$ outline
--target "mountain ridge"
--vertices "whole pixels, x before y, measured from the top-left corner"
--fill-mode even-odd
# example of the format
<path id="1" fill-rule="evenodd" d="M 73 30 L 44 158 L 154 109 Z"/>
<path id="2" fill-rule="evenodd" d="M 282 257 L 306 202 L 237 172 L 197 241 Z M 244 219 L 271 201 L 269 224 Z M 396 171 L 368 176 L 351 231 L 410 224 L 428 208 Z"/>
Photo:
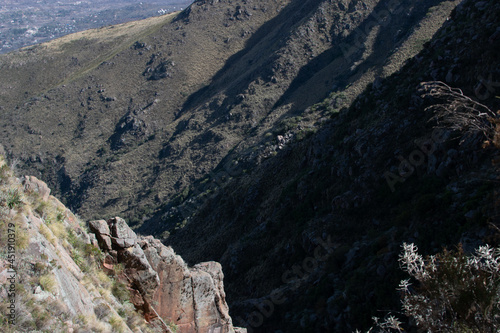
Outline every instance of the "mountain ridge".
<path id="1" fill-rule="evenodd" d="M 290 102 L 276 108 L 278 100 L 301 67 L 312 57 L 330 47 L 328 26 L 335 26 L 339 35 L 342 30 L 340 24 L 330 20 L 330 14 L 346 6 L 326 3 L 285 1 L 274 4 L 261 2 L 236 4 L 221 2 L 196 2 L 180 16 L 169 23 L 166 18 L 161 28 L 142 41 L 133 42 L 148 26 L 132 28 L 133 22 L 122 27 L 125 34 L 132 33 L 125 43 L 118 38 L 87 39 L 74 35 L 68 37 L 61 56 L 65 60 L 44 60 L 56 67 L 48 66 L 38 87 L 55 87 L 48 93 L 43 93 L 27 99 L 21 89 L 2 88 L 2 103 L 6 111 L 3 122 L 6 129 L 2 142 L 10 157 L 24 160 L 23 165 L 31 165 L 28 173 L 43 176 L 64 199 L 84 216 L 89 205 L 101 207 L 99 214 L 123 215 L 135 219 L 134 224 L 140 223 L 138 216 L 151 217 L 150 211 L 170 200 L 195 180 L 209 173 L 239 143 L 252 140 L 247 134 L 257 129 L 258 136 L 240 149 L 246 150 L 261 141 L 265 131 L 297 112 L 290 109 Z M 39 79 L 31 77 L 37 70 L 24 65 L 20 67 L 8 55 L 2 58 L 4 74 L 11 87 L 17 81 L 19 86 L 31 87 Z M 136 174 L 144 175 L 140 181 L 123 173 L 122 177 L 131 179 L 128 186 L 121 185 L 122 191 L 112 184 L 115 172 L 121 173 L 118 163 L 124 163 Z M 74 73 L 80 73 L 100 63 L 94 70 L 71 82 L 69 72 L 60 73 L 61 80 L 49 81 L 56 68 L 67 68 Z M 322 92 L 311 100 L 308 92 L 301 93 L 307 103 L 321 101 L 331 90 L 332 81 L 327 86 L 315 84 L 313 91 Z M 96 58 L 104 49 L 117 43 L 132 44 L 110 59 Z M 27 143 L 9 142 L 13 128 L 25 128 Z M 18 54 L 36 60 L 45 58 L 42 46 Z M 355 5 L 345 17 L 345 24 L 353 25 L 359 20 Z M 49 126 L 40 120 L 54 116 L 48 123 L 62 123 L 54 133 L 43 133 Z M 75 58 L 65 56 L 82 47 L 89 51 L 90 58 L 83 54 Z M 69 152 L 60 142 L 75 142 L 77 154 Z M 27 144 L 25 156 L 15 156 L 16 147 Z M 143 168 L 132 163 L 132 156 L 138 156 L 145 164 Z M 26 110 L 22 120 L 15 116 L 15 107 Z M 327 27 L 319 37 L 311 33 L 326 23 Z M 352 98 L 366 82 L 345 95 Z M 299 47 L 303 42 L 311 55 L 304 55 Z M 118 28 L 102 28 L 102 36 L 112 32 Z M 25 99 L 25 106 L 11 103 L 16 99 Z M 55 159 L 54 167 L 38 161 Z M 202 44 L 202 58 L 194 55 Z M 104 196 L 99 205 L 91 198 Z M 115 77 L 120 79 L 120 90 L 115 87 Z M 19 91 L 20 95 L 9 97 L 11 90 Z M 306 125 L 312 129 L 315 116 Z M 123 191 L 134 193 L 125 199 Z M 35 139 L 37 133 L 43 134 L 39 141 Z M 167 48 L 166 53 L 153 48 Z M 260 51 L 268 52 L 270 57 L 263 55 Z M 40 148 L 28 148 L 35 143 Z M 194 173 L 179 172 L 194 169 Z M 144 186 L 144 176 L 149 186 Z"/>

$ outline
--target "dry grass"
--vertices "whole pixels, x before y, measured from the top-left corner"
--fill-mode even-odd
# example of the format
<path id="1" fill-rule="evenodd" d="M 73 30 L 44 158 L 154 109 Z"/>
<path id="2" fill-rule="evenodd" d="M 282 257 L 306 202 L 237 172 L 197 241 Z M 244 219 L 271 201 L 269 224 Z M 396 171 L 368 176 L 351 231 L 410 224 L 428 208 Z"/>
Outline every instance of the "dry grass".
<path id="1" fill-rule="evenodd" d="M 67 35 L 49 42 L 42 44 L 43 47 L 56 52 L 64 52 L 66 48 L 71 47 L 70 44 L 82 39 L 95 40 L 99 40 L 114 39 L 124 37 L 128 39 L 132 39 L 156 28 L 160 25 L 164 24 L 170 21 L 178 13 L 171 13 L 162 16 L 158 16 L 138 21 L 129 22 L 121 24 L 83 31 Z"/>
<path id="2" fill-rule="evenodd" d="M 95 315 L 96 314 L 92 314 L 88 320 L 87 323 L 87 328 L 91 330 L 93 332 L 109 332 L 109 328 L 108 327 L 105 323 L 99 320 Z"/>
<path id="3" fill-rule="evenodd" d="M 75 48 L 71 44 L 83 41 L 93 43 L 108 43 L 112 45 L 111 49 L 107 53 L 101 54 L 93 60 L 83 69 L 75 73 L 65 80 L 63 84 L 70 82 L 80 77 L 93 70 L 102 63 L 111 59 L 119 53 L 130 47 L 134 42 L 154 33 L 158 30 L 165 24 L 169 23 L 178 13 L 172 13 L 161 16 L 114 26 L 80 32 L 69 36 L 67 40 L 54 40 L 55 46 L 60 51 L 68 47 Z"/>
<path id="4" fill-rule="evenodd" d="M 53 234 L 51 230 L 44 224 L 41 224 L 40 228 L 40 232 L 51 244 L 55 245 L 56 243 L 56 239 Z"/>
<path id="5" fill-rule="evenodd" d="M 40 285 L 44 290 L 54 294 L 55 293 L 57 292 L 58 288 L 57 282 L 55 276 L 52 274 L 45 274 L 47 275 L 42 275 L 40 278 Z"/>
<path id="6" fill-rule="evenodd" d="M 109 319 L 109 323 L 112 327 L 114 332 L 123 332 L 125 329 L 126 325 L 122 318 L 116 315 L 112 315 Z"/>
<path id="7" fill-rule="evenodd" d="M 48 227 L 52 232 L 55 237 L 61 241 L 62 241 L 67 238 L 67 233 L 66 228 L 62 222 L 57 221 L 57 222 L 50 223 Z"/>

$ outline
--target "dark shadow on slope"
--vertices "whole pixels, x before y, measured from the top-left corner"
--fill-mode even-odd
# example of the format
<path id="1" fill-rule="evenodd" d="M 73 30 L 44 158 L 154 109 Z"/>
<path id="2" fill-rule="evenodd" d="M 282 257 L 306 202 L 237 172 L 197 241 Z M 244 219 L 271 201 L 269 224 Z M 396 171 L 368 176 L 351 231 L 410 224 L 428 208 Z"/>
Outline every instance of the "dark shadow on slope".
<path id="1" fill-rule="evenodd" d="M 293 28 L 305 17 L 306 19 L 321 3 L 321 1 L 313 0 L 294 0 L 289 4 L 273 19 L 267 22 L 258 29 L 249 39 L 246 44 L 245 48 L 232 56 L 227 60 L 223 68 L 215 74 L 210 85 L 201 89 L 189 96 L 182 108 L 182 113 L 187 110 L 202 104 L 214 96 L 223 89 L 229 88 L 228 95 L 231 96 L 234 92 L 243 90 L 242 85 L 248 85 L 252 77 L 263 74 L 261 71 L 265 69 L 267 63 L 272 63 L 273 53 L 284 45 Z M 237 70 L 239 66 L 243 70 L 246 68 L 256 68 L 256 69 L 243 72 Z M 260 63 L 260 65 L 253 64 L 253 62 Z"/>
<path id="2" fill-rule="evenodd" d="M 399 5 L 392 8 L 388 5 L 394 1 L 386 0 L 379 3 L 361 25 L 347 37 L 343 39 L 333 39 L 333 47 L 325 51 L 303 67 L 288 89 L 273 107 L 275 108 L 287 102 L 294 102 L 293 96 L 296 91 L 321 71 L 332 64 L 335 59 L 344 58 L 348 67 L 341 71 L 334 79 L 338 88 L 343 89 L 353 82 L 353 78 L 358 73 L 362 73 L 374 65 L 382 66 L 391 52 L 404 42 L 409 35 L 408 32 L 415 28 L 418 23 L 423 19 L 430 8 L 445 0 L 432 0 L 423 2 L 405 1 Z M 355 68 L 350 70 L 351 65 L 361 60 L 366 49 L 365 44 L 370 33 L 377 27 L 382 28 L 377 35 L 372 54 Z M 324 97 L 333 89 L 325 88 Z"/>
<path id="3" fill-rule="evenodd" d="M 259 50 L 266 50 L 266 56 L 272 57 L 273 52 L 283 46 L 285 41 L 284 37 L 286 33 L 290 33 L 294 25 L 299 23 L 299 19 L 286 20 L 285 24 L 281 21 L 283 16 L 287 16 L 291 10 L 302 7 L 295 1 L 277 17 L 269 22 L 250 39 L 246 48 L 229 59 L 223 68 L 215 75 L 212 85 L 199 90 L 185 103 L 183 111 L 202 104 L 219 92 L 221 87 L 228 86 L 227 91 L 228 96 L 233 96 L 239 93 L 244 89 L 243 85 L 249 83 L 252 76 L 262 75 L 265 70 L 266 63 L 250 72 L 242 74 L 232 68 L 240 66 L 246 61 L 245 57 L 256 51 L 257 45 Z M 348 67 L 334 79 L 339 83 L 339 88 L 345 88 L 357 73 L 361 73 L 376 64 L 383 65 L 380 59 L 384 58 L 407 38 L 411 30 L 425 15 L 429 8 L 444 0 L 429 0 L 415 8 L 410 0 L 401 4 L 401 9 L 395 13 L 395 17 L 381 25 L 381 30 L 376 38 L 373 54 L 352 70 Z M 294 101 L 293 93 L 317 73 L 329 66 L 335 59 L 342 58 L 345 52 L 350 52 L 349 46 L 359 45 L 350 55 L 351 63 L 359 61 L 365 51 L 366 34 L 362 35 L 356 30 L 345 38 L 337 38 L 331 43 L 335 46 L 322 53 L 301 69 L 296 78 L 280 100 L 274 107 L 278 106 L 285 101 Z M 361 24 L 359 30 L 369 32 L 375 27 L 377 14 L 385 10 L 390 0 L 380 2 Z M 161 216 L 166 210 L 163 210 L 144 225 L 160 225 Z M 402 26 L 400 37 L 394 39 L 393 26 Z M 308 13 L 315 10 L 319 4 L 308 2 L 310 6 L 306 6 Z M 266 30 L 278 27 L 279 32 L 269 37 Z M 224 109 L 230 107 L 232 101 L 225 101 L 218 109 Z M 325 88 L 325 95 L 331 92 Z M 149 234 L 158 230 L 148 230 Z M 341 43 L 346 49 L 340 49 Z M 404 16 L 400 13 L 409 13 Z M 229 76 L 234 80 L 228 80 Z"/>

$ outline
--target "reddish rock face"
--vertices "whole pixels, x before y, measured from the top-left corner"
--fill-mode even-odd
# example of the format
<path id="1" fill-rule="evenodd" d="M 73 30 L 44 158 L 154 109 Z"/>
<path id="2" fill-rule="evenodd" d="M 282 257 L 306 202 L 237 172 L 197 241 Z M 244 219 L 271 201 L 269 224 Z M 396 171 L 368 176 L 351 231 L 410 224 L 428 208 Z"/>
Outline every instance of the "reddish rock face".
<path id="1" fill-rule="evenodd" d="M 95 233 L 101 247 L 108 255 L 106 262 L 122 263 L 124 267 L 124 274 L 131 290 L 131 300 L 135 306 L 143 311 L 148 320 L 160 320 L 166 332 L 170 331 L 165 322 L 176 323 L 179 332 L 186 333 L 218 332 L 225 333 L 234 331 L 225 297 L 223 282 L 223 272 L 220 264 L 215 262 L 200 263 L 190 269 L 180 256 L 176 255 L 172 248 L 166 246 L 153 237 L 139 237 L 131 230 L 123 219 L 117 217 L 106 221 L 92 221 L 90 229 Z M 107 239 L 111 239 L 113 251 L 108 244 Z"/>

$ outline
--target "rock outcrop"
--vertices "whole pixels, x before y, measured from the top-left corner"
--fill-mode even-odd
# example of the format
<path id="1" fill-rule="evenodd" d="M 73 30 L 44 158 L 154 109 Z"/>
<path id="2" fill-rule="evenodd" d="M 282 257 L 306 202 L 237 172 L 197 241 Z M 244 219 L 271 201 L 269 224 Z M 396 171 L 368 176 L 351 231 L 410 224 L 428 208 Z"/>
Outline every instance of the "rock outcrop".
<path id="1" fill-rule="evenodd" d="M 34 177 L 16 178 L 0 156 L 0 247 L 0 296 L 5 302 L 0 305 L 0 332 L 13 332 L 49 331 L 58 332 L 130 332 L 148 333 L 172 332 L 185 333 L 226 333 L 247 331 L 233 327 L 225 297 L 221 264 L 214 262 L 203 263 L 190 268 L 173 250 L 151 236 L 147 237 L 137 236 L 122 218 L 90 221 L 88 233 L 85 224 L 50 193 L 49 187 L 42 181 Z"/>
<path id="2" fill-rule="evenodd" d="M 172 248 L 166 246 L 152 236 L 144 237 L 139 237 L 130 229 L 125 221 L 118 216 L 107 221 L 99 220 L 89 222 L 90 229 L 102 250 L 106 253 L 104 266 L 111 270 L 116 265 L 123 265 L 123 272 L 120 276 L 127 284 L 131 291 L 133 305 L 142 311 L 148 320 L 159 320 L 164 327 L 168 330 L 167 326 L 163 321 L 173 322 L 178 328 L 178 332 L 235 332 L 225 298 L 223 283 L 223 272 L 220 264 L 215 262 L 205 262 L 189 268 L 182 258 L 174 253 Z"/>

